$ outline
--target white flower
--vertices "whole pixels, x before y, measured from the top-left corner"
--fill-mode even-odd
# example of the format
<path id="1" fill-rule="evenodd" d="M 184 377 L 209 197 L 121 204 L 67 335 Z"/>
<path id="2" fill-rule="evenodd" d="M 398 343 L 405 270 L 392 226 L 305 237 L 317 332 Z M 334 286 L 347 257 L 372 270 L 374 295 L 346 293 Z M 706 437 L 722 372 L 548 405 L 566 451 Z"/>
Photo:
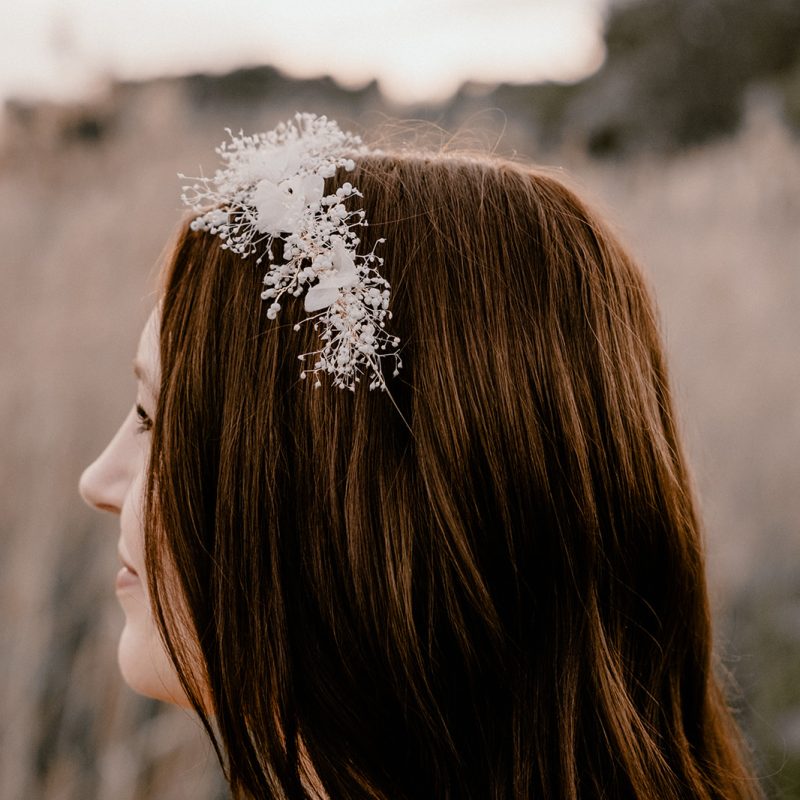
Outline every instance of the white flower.
<path id="1" fill-rule="evenodd" d="M 276 236 L 282 233 L 294 233 L 300 230 L 307 208 L 317 206 L 322 198 L 324 187 L 324 180 L 318 175 L 297 176 L 282 180 L 278 183 L 266 178 L 258 183 L 252 195 L 252 202 L 256 212 L 255 227 L 258 232 Z"/>
<path id="2" fill-rule="evenodd" d="M 346 289 L 356 285 L 358 278 L 355 262 L 352 256 L 346 248 L 345 243 L 341 236 L 331 237 L 332 249 L 332 271 L 320 278 L 317 284 L 308 290 L 305 298 L 304 309 L 308 313 L 328 307 L 338 298 L 341 289 Z"/>
<path id="3" fill-rule="evenodd" d="M 274 183 L 278 183 L 284 179 L 293 175 L 297 172 L 300 162 L 301 155 L 296 143 L 286 143 L 275 146 L 262 148 L 251 152 L 250 162 L 254 179 L 267 179 Z"/>

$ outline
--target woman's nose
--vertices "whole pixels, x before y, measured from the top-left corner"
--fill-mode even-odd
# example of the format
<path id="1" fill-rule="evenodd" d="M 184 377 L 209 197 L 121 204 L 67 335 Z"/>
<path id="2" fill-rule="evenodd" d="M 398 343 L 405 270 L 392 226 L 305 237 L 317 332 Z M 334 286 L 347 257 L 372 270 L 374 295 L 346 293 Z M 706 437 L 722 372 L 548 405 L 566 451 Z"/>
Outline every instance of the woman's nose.
<path id="1" fill-rule="evenodd" d="M 96 509 L 120 514 L 122 505 L 119 492 L 114 485 L 107 482 L 98 467 L 98 461 L 94 461 L 82 474 L 79 483 L 79 492 L 86 503 Z"/>
<path id="2" fill-rule="evenodd" d="M 131 475 L 124 440 L 126 424 L 124 424 L 98 458 L 83 471 L 79 481 L 79 492 L 86 503 L 96 509 L 119 514 L 130 483 Z"/>

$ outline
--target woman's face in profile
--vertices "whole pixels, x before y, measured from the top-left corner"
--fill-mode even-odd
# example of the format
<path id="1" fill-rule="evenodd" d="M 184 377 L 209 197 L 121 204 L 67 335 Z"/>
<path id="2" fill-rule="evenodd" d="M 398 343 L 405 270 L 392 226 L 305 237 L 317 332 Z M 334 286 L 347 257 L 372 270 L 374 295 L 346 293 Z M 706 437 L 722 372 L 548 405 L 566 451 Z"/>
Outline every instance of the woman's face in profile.
<path id="1" fill-rule="evenodd" d="M 117 576 L 116 593 L 125 615 L 125 623 L 118 646 L 118 663 L 125 682 L 137 692 L 164 701 L 187 705 L 187 700 L 163 646 L 151 612 L 145 573 L 143 537 L 143 502 L 150 442 L 150 430 L 156 407 L 156 394 L 160 376 L 158 315 L 155 309 L 145 325 L 139 340 L 134 366 L 137 381 L 136 402 L 101 455 L 82 474 L 79 486 L 81 495 L 88 504 L 97 509 L 113 513 L 119 520 L 118 551 L 123 565 Z"/>

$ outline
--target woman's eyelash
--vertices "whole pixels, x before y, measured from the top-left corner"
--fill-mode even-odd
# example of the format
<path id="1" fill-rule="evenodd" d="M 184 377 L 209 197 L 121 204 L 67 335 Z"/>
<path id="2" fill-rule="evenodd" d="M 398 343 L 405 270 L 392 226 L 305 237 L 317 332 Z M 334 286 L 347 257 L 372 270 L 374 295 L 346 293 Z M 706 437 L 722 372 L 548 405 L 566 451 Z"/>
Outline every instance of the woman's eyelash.
<path id="1" fill-rule="evenodd" d="M 145 432 L 150 430 L 153 424 L 151 419 L 141 405 L 137 403 L 136 410 L 137 418 L 139 422 L 137 432 Z"/>

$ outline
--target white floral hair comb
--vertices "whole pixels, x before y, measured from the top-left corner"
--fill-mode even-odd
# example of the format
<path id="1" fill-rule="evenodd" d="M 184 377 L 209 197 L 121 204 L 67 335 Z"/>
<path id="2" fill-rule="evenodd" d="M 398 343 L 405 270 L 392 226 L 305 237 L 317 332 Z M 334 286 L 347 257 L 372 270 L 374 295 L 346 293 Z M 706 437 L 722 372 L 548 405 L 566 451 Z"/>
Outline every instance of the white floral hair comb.
<path id="1" fill-rule="evenodd" d="M 340 130 L 336 122 L 311 114 L 296 114 L 293 120 L 280 124 L 270 132 L 250 136 L 229 134 L 230 140 L 216 149 L 224 164 L 212 178 L 178 176 L 196 183 L 183 187 L 182 201 L 198 213 L 189 226 L 219 236 L 223 247 L 244 257 L 256 254 L 258 264 L 266 257 L 269 263 L 261 299 L 272 300 L 266 315 L 273 320 L 281 309 L 280 300 L 286 293 L 297 297 L 305 291 L 304 309 L 310 315 L 299 323 L 312 322 L 323 343 L 319 350 L 299 356 L 315 358 L 312 368 L 305 367 L 299 376 L 315 375 L 315 386 L 320 387 L 319 372 L 331 373 L 334 385 L 352 390 L 365 372 L 370 378 L 369 388 L 387 389 L 380 363 L 384 357 L 394 358 L 394 376 L 403 364 L 396 349 L 400 341 L 384 329 L 389 312 L 390 286 L 377 269 L 384 261 L 372 251 L 359 255 L 358 228 L 368 226 L 364 210 L 345 207 L 347 199 L 364 196 L 347 181 L 332 194 L 324 195 L 324 180 L 333 176 L 339 167 L 351 172 L 355 167 L 353 157 L 370 152 L 357 136 Z M 282 258 L 276 260 L 273 250 L 275 240 L 283 241 Z"/>

